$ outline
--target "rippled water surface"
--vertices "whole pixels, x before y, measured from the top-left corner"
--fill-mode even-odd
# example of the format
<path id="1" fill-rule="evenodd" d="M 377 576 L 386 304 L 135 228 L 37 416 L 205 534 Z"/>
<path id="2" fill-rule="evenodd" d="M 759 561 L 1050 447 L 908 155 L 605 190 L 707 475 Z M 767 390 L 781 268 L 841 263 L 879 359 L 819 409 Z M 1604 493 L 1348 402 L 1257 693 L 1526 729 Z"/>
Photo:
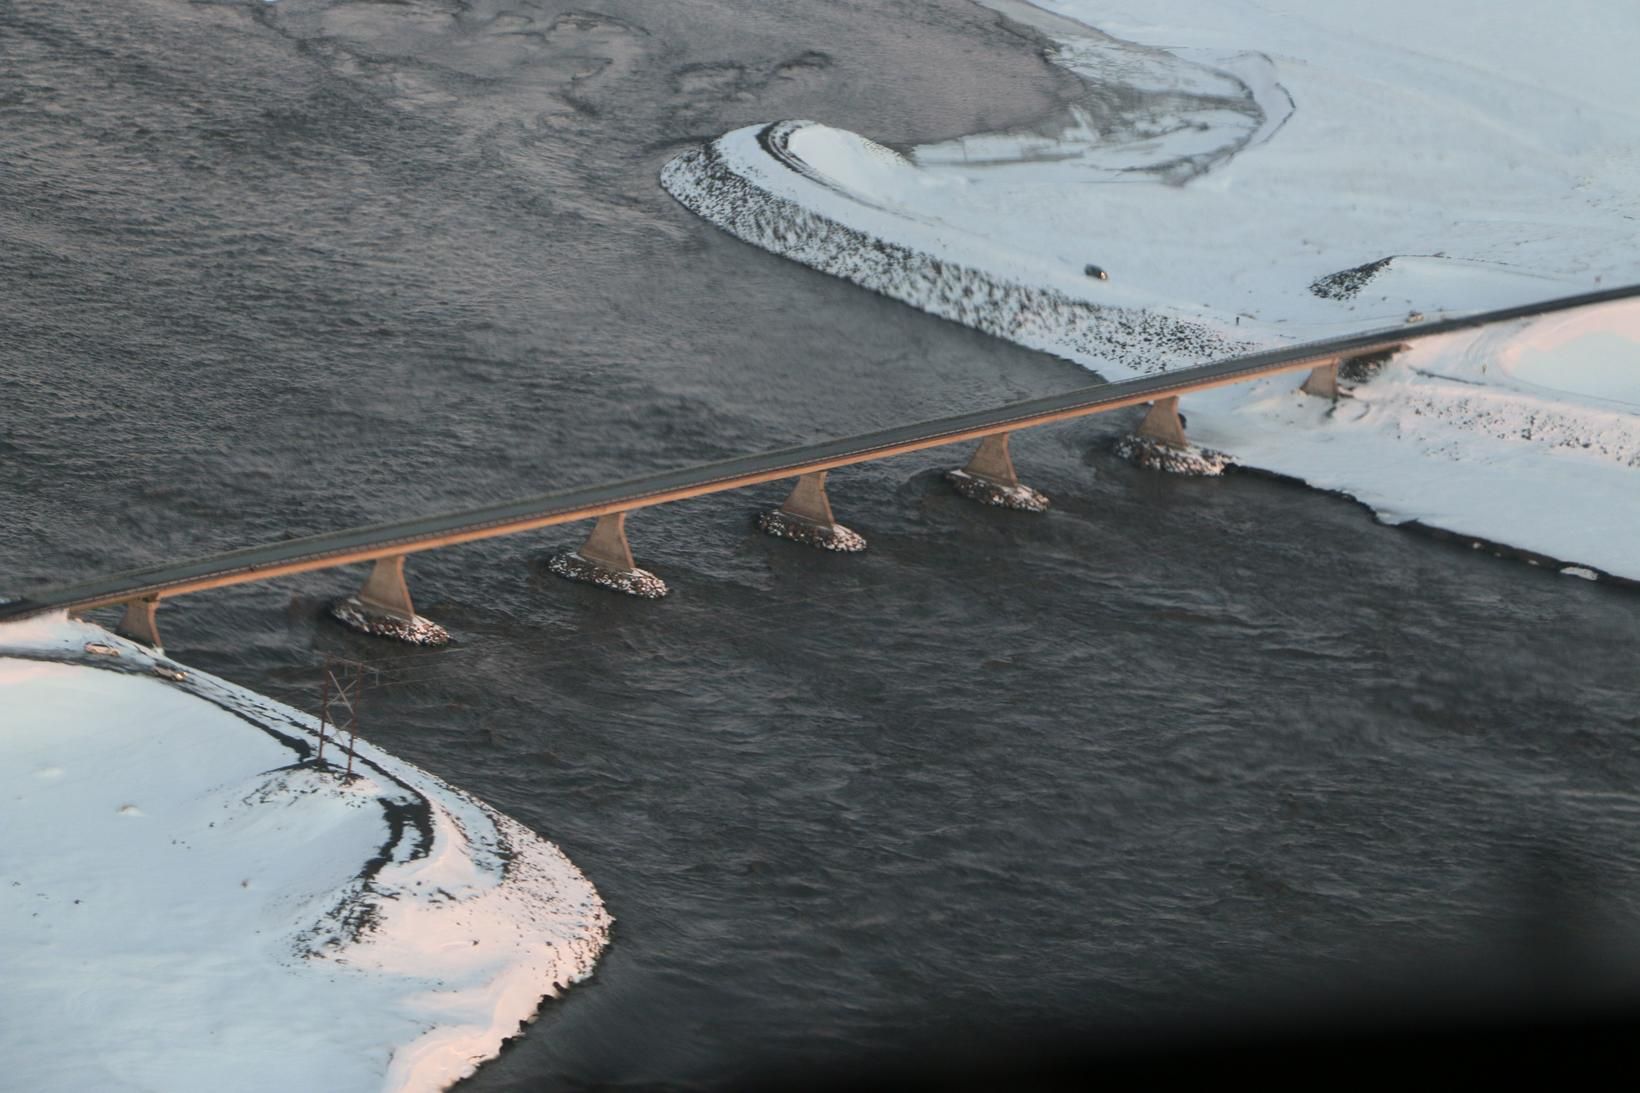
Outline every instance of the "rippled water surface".
<path id="1" fill-rule="evenodd" d="M 1031 1028 L 1104 1031 L 1154 1019 L 1241 1011 L 1264 1000 L 1451 985 L 1502 991 L 1631 970 L 1640 929 L 1640 711 L 1635 694 L 1640 598 L 1382 527 L 1353 503 L 1251 476 L 1183 482 L 1128 468 L 1107 453 L 1131 418 L 1118 415 L 1016 437 L 1021 473 L 1056 502 L 1045 518 L 985 510 L 952 496 L 936 473 L 962 453 L 927 453 L 833 474 L 832 502 L 872 549 L 837 558 L 757 535 L 750 516 L 781 499 L 776 486 L 636 514 L 633 549 L 675 589 L 663 603 L 635 602 L 545 575 L 539 560 L 580 533 L 571 527 L 413 558 L 417 606 L 458 635 L 449 650 L 410 653 L 323 622 L 322 603 L 361 578 L 345 571 L 199 595 L 165 606 L 160 621 L 175 656 L 259 690 L 311 707 L 324 653 L 362 656 L 387 670 L 364 714 L 369 736 L 547 833 L 593 878 L 619 921 L 596 978 L 553 1003 L 521 1042 L 469 1083 L 475 1091 L 721 1082 L 750 1064 L 848 1061 L 959 1035 L 978 1045 Z M 936 415 L 1087 383 L 1080 369 L 943 323 L 736 243 L 693 219 L 658 189 L 655 171 L 682 146 L 742 123 L 805 115 L 902 144 L 1032 124 L 1077 95 L 1022 32 L 962 3 L 626 2 L 574 9 L 554 3 L 13 3 L 0 5 L 0 584 L 14 590 L 139 563 L 599 480 Z"/>

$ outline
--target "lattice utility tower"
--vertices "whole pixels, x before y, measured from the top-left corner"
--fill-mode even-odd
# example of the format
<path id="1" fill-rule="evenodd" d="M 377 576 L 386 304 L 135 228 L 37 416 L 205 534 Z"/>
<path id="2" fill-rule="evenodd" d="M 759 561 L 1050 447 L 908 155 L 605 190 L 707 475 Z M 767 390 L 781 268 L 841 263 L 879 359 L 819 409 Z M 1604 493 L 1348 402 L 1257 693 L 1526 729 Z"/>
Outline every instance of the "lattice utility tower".
<path id="1" fill-rule="evenodd" d="M 374 670 L 360 662 L 327 655 L 322 670 L 319 722 L 319 742 L 316 760 L 318 765 L 323 766 L 326 741 L 333 740 L 338 748 L 343 747 L 341 736 L 346 733 L 346 777 L 352 777 L 361 702 L 367 679 L 374 676 Z"/>

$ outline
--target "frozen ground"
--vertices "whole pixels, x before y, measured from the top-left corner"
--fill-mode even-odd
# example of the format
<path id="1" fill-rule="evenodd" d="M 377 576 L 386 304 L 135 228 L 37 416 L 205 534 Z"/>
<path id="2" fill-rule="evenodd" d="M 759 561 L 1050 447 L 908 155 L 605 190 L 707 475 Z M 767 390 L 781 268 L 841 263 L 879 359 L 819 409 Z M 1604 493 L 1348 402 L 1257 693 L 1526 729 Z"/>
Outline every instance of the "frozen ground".
<path id="1" fill-rule="evenodd" d="M 1290 376 L 1220 389 L 1187 398 L 1191 440 L 1233 453 L 1238 461 L 1353 495 L 1390 523 L 1413 521 L 1520 551 L 1532 560 L 1578 576 L 1613 576 L 1640 581 L 1640 302 L 1629 302 L 1417 343 L 1371 381 L 1357 384 L 1336 405 L 1298 393 Z"/>
<path id="2" fill-rule="evenodd" d="M 1027 133 L 983 134 L 897 152 L 852 133 L 805 121 L 737 130 L 668 164 L 662 182 L 683 203 L 741 238 L 959 322 L 1070 358 L 1112 378 L 1194 364 L 1248 349 L 1541 300 L 1640 280 L 1633 242 L 1640 219 L 1640 108 L 1632 94 L 1640 12 L 1584 0 L 1549 9 L 1469 3 L 1285 4 L 1258 0 L 1117 2 L 992 0 L 991 6 L 1053 39 L 1051 59 L 1085 78 L 1086 99 Z M 1335 412 L 1287 393 L 1292 379 L 1186 399 L 1192 437 L 1241 461 L 1356 495 L 1390 522 L 1415 521 L 1640 580 L 1640 539 L 1635 539 L 1640 316 L 1623 306 L 1418 347 L 1356 390 Z"/>
<path id="3" fill-rule="evenodd" d="M 92 625 L 56 618 L 0 626 L 0 970 L 0 1050 L 7 1087 L 22 1090 L 436 1090 L 471 1072 L 534 1015 L 540 1001 L 591 973 L 610 922 L 593 887 L 556 847 L 465 794 L 362 742 L 353 782 L 311 765 L 314 718 L 210 676 L 185 669 Z"/>

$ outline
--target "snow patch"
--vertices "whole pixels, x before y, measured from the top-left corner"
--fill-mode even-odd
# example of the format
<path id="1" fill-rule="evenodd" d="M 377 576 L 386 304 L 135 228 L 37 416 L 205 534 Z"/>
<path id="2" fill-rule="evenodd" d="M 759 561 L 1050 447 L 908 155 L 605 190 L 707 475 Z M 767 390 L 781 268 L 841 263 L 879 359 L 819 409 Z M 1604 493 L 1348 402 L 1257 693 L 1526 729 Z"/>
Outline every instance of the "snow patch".
<path id="1" fill-rule="evenodd" d="M 1608 408 L 1610 400 L 1573 391 L 1527 395 L 1515 389 L 1506 371 L 1491 384 L 1467 377 L 1499 372 L 1492 350 L 1512 345 L 1521 330 L 1483 331 L 1419 342 L 1385 366 L 1370 382 L 1344 387 L 1348 396 L 1335 404 L 1301 394 L 1283 377 L 1188 396 L 1192 439 L 1231 452 L 1236 463 L 1268 470 L 1358 498 L 1389 524 L 1416 523 L 1631 581 L 1640 576 L 1640 418 Z M 1588 310 L 1615 314 L 1614 323 L 1636 304 Z M 1640 366 L 1640 340 L 1630 344 Z"/>
<path id="2" fill-rule="evenodd" d="M 29 1090 L 437 1090 L 468 1074 L 534 1015 L 540 1001 L 590 974 L 611 922 L 592 886 L 553 845 L 456 788 L 360 740 L 356 779 L 313 764 L 315 718 L 195 670 L 177 682 L 150 673 L 164 658 L 91 625 L 58 616 L 0 625 L 0 814 L 8 837 L 0 848 L 0 950 L 7 954 L 6 990 L 0 993 L 0 1047 L 10 1084 Z M 89 641 L 118 649 L 119 658 L 86 658 Z"/>

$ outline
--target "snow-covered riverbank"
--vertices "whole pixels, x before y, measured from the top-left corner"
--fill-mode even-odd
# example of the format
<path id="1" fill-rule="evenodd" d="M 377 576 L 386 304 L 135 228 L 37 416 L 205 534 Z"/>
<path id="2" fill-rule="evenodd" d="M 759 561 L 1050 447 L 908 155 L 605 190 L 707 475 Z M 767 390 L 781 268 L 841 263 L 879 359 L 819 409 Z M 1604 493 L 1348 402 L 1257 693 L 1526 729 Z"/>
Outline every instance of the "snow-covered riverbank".
<path id="1" fill-rule="evenodd" d="M 609 918 L 591 884 L 552 844 L 442 781 L 361 741 L 354 781 L 311 765 L 316 719 L 81 623 L 58 617 L 0 626 L 0 814 L 7 837 L 0 854 L 0 1046 L 8 1086 L 31 1090 L 432 1090 L 445 1088 L 497 1052 L 548 996 L 589 975 L 607 937 Z"/>
<path id="2" fill-rule="evenodd" d="M 983 134 L 897 153 L 856 134 L 802 121 L 737 130 L 666 165 L 662 184 L 687 207 L 747 241 L 975 328 L 1065 356 L 1113 379 L 1200 363 L 1245 350 L 1559 297 L 1640 279 L 1632 242 L 1640 215 L 1640 112 L 1630 94 L 1640 15 L 1590 3 L 1500 17 L 1486 4 L 1288 7 L 1258 0 L 1093 4 L 1087 0 L 995 1 L 990 5 L 1052 38 L 1051 59 L 1087 80 L 1086 100 L 1028 133 Z M 1361 385 L 1336 410 L 1289 395 L 1290 380 L 1186 398 L 1192 438 L 1254 465 L 1359 497 L 1389 522 L 1416 521 L 1631 579 L 1640 579 L 1635 433 L 1640 427 L 1640 309 L 1622 305 L 1419 346 Z"/>
<path id="3" fill-rule="evenodd" d="M 1287 377 L 1210 391 L 1186 399 L 1192 441 L 1234 454 L 1237 462 L 1349 494 L 1372 508 L 1387 524 L 1417 522 L 1581 576 L 1640 580 L 1640 302 L 1631 302 L 1420 342 L 1370 381 L 1345 386 L 1350 396 L 1334 405 L 1299 393 Z"/>

